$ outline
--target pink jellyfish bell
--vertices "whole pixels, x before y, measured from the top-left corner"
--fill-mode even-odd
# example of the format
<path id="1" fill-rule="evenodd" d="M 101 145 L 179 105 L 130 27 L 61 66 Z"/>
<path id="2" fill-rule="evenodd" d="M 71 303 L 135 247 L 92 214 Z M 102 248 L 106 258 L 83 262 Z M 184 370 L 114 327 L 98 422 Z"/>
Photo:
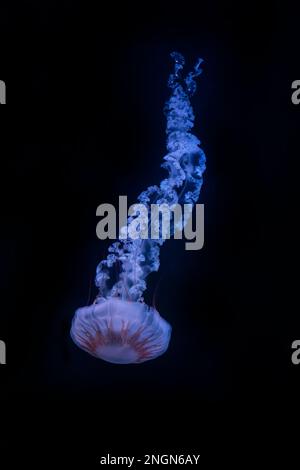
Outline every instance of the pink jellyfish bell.
<path id="1" fill-rule="evenodd" d="M 100 298 L 93 305 L 81 308 L 76 311 L 71 328 L 71 337 L 78 346 L 87 352 L 96 357 L 112 363 L 118 364 L 141 363 L 156 358 L 165 352 L 168 347 L 171 333 L 171 327 L 160 315 L 156 309 L 148 306 L 143 302 L 133 302 L 112 297 L 108 299 Z"/>

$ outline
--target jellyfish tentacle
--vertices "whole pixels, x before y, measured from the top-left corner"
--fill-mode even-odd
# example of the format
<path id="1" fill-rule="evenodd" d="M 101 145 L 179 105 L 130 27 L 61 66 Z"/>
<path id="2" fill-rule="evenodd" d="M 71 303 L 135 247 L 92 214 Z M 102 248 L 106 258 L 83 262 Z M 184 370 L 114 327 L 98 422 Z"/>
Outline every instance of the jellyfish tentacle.
<path id="1" fill-rule="evenodd" d="M 191 133 L 194 123 L 194 115 L 190 100 L 196 89 L 196 79 L 202 72 L 201 65 L 203 60 L 199 58 L 192 71 L 184 78 L 182 73 L 185 63 L 184 58 L 179 52 L 173 52 L 171 56 L 175 62 L 174 71 L 169 78 L 168 85 L 173 91 L 165 106 L 164 111 L 167 118 L 166 132 L 167 136 L 167 150 L 162 167 L 167 170 L 168 176 L 157 186 L 151 186 L 138 196 L 138 201 L 146 206 L 150 214 L 151 204 L 167 204 L 171 206 L 177 203 L 195 204 L 198 199 L 202 183 L 202 175 L 205 170 L 205 154 L 201 148 L 199 139 Z M 145 279 L 150 273 L 159 269 L 159 250 L 165 240 L 161 238 L 153 240 L 129 239 L 116 241 L 109 249 L 110 253 L 106 260 L 101 261 L 98 266 L 95 281 L 100 290 L 105 293 L 105 297 L 118 296 L 132 300 L 140 301 L 146 286 Z M 115 283 L 110 287 L 108 282 L 112 280 L 111 269 L 118 259 L 121 266 L 120 273 Z M 128 286 L 128 294 L 124 290 L 124 285 Z M 129 217 L 128 222 L 132 221 L 134 217 Z M 174 227 L 170 236 L 174 235 Z"/>

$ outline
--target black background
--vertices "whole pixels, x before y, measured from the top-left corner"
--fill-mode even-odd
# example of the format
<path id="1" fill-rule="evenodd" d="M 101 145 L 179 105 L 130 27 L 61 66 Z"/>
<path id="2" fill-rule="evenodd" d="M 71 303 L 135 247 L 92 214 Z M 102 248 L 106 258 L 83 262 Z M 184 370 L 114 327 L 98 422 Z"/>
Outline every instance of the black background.
<path id="1" fill-rule="evenodd" d="M 252 405 L 265 400 L 283 403 L 298 397 L 297 379 L 300 372 L 291 362 L 291 343 L 300 337 L 299 307 L 293 301 L 297 294 L 297 244 L 293 242 L 297 224 L 297 161 L 299 157 L 298 130 L 300 111 L 291 101 L 291 82 L 300 78 L 297 38 L 298 15 L 295 5 L 284 2 L 175 2 L 111 5 L 52 0 L 42 2 L 2 3 L 0 8 L 1 46 L 0 78 L 7 83 L 7 106 L 1 108 L 1 304 L 0 337 L 7 342 L 7 365 L 0 370 L 1 391 L 10 402 L 37 404 L 44 410 L 54 408 L 60 417 L 66 405 L 73 410 L 73 420 L 85 419 L 85 429 L 99 423 L 99 432 L 104 429 L 104 414 L 121 405 L 131 416 L 140 415 L 138 428 L 148 424 L 145 414 L 155 408 L 150 424 L 160 428 L 166 410 L 180 410 L 193 400 L 193 413 L 200 414 L 207 403 L 245 402 Z M 199 55 L 205 61 L 193 104 L 196 117 L 195 131 L 207 156 L 207 166 L 200 201 L 205 204 L 205 247 L 197 252 L 184 251 L 184 242 L 171 241 L 162 248 L 160 272 L 151 278 L 147 300 L 151 304 L 154 294 L 157 308 L 173 327 L 171 344 L 166 354 L 155 361 L 136 366 L 115 366 L 92 358 L 75 346 L 68 335 L 74 309 L 92 302 L 96 294 L 93 282 L 96 265 L 105 255 L 108 244 L 96 239 L 96 207 L 103 202 L 117 204 L 118 195 L 127 194 L 130 202 L 148 185 L 157 183 L 163 175 L 160 164 L 165 151 L 165 122 L 162 108 L 168 96 L 167 79 L 173 64 L 168 55 L 174 50 L 182 51 L 189 67 Z M 102 453 L 94 446 L 92 457 Z M 118 423 L 118 435 L 126 434 Z"/>

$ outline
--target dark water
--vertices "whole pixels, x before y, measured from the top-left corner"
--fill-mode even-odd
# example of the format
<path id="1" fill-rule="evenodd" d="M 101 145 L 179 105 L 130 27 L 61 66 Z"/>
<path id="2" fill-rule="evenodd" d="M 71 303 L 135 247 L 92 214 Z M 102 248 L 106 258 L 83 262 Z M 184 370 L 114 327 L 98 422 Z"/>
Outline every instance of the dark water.
<path id="1" fill-rule="evenodd" d="M 43 410 L 53 407 L 62 418 L 66 402 L 73 418 L 91 417 L 86 426 L 78 425 L 78 433 L 97 424 L 103 434 L 103 416 L 120 405 L 133 418 L 137 414 L 136 428 L 150 423 L 162 428 L 166 410 L 182 410 L 194 399 L 193 412 L 185 414 L 187 420 L 206 413 L 206 403 L 234 402 L 287 401 L 297 396 L 299 371 L 291 362 L 291 343 L 300 337 L 300 324 L 296 298 L 297 293 L 296 254 L 298 132 L 300 109 L 291 103 L 291 82 L 300 78 L 297 48 L 297 14 L 293 6 L 279 2 L 252 3 L 214 2 L 175 2 L 111 5 L 65 1 L 37 2 L 32 1 L 0 6 L 1 52 L 0 77 L 7 85 L 7 106 L 1 108 L 1 302 L 0 337 L 7 345 L 7 365 L 0 365 L 1 391 L 4 397 L 26 410 L 26 403 L 39 404 Z M 77 348 L 69 337 L 70 323 L 75 309 L 92 301 L 96 294 L 93 282 L 95 267 L 106 253 L 108 244 L 96 239 L 96 207 L 103 202 L 117 204 L 118 196 L 127 194 L 130 202 L 148 185 L 157 183 L 163 174 L 160 164 L 165 152 L 165 124 L 163 106 L 168 94 L 166 83 L 172 64 L 168 56 L 173 49 L 182 52 L 190 65 L 199 56 L 204 58 L 203 72 L 193 102 L 196 119 L 195 132 L 200 138 L 207 157 L 207 168 L 199 202 L 205 203 L 205 243 L 202 251 L 185 252 L 183 242 L 171 241 L 162 248 L 160 272 L 150 278 L 147 299 L 151 304 L 154 293 L 158 309 L 174 328 L 168 353 L 155 361 L 135 366 L 117 366 L 94 359 Z M 107 422 L 123 422 L 120 414 Z M 152 419 L 145 416 L 153 408 Z"/>

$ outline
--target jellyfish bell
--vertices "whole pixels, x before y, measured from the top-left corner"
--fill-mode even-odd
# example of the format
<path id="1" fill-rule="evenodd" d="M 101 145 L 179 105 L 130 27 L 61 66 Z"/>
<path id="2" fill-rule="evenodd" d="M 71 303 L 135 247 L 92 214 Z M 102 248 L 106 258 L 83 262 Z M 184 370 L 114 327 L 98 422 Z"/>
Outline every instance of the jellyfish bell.
<path id="1" fill-rule="evenodd" d="M 147 306 L 144 302 L 136 302 L 112 297 L 107 299 L 103 298 L 98 299 L 94 304 L 77 310 L 73 319 L 71 330 L 71 336 L 74 342 L 82 349 L 94 356 L 108 362 L 118 364 L 141 363 L 156 358 L 166 351 L 169 344 L 171 332 L 171 326 L 163 319 L 155 308 Z"/>

